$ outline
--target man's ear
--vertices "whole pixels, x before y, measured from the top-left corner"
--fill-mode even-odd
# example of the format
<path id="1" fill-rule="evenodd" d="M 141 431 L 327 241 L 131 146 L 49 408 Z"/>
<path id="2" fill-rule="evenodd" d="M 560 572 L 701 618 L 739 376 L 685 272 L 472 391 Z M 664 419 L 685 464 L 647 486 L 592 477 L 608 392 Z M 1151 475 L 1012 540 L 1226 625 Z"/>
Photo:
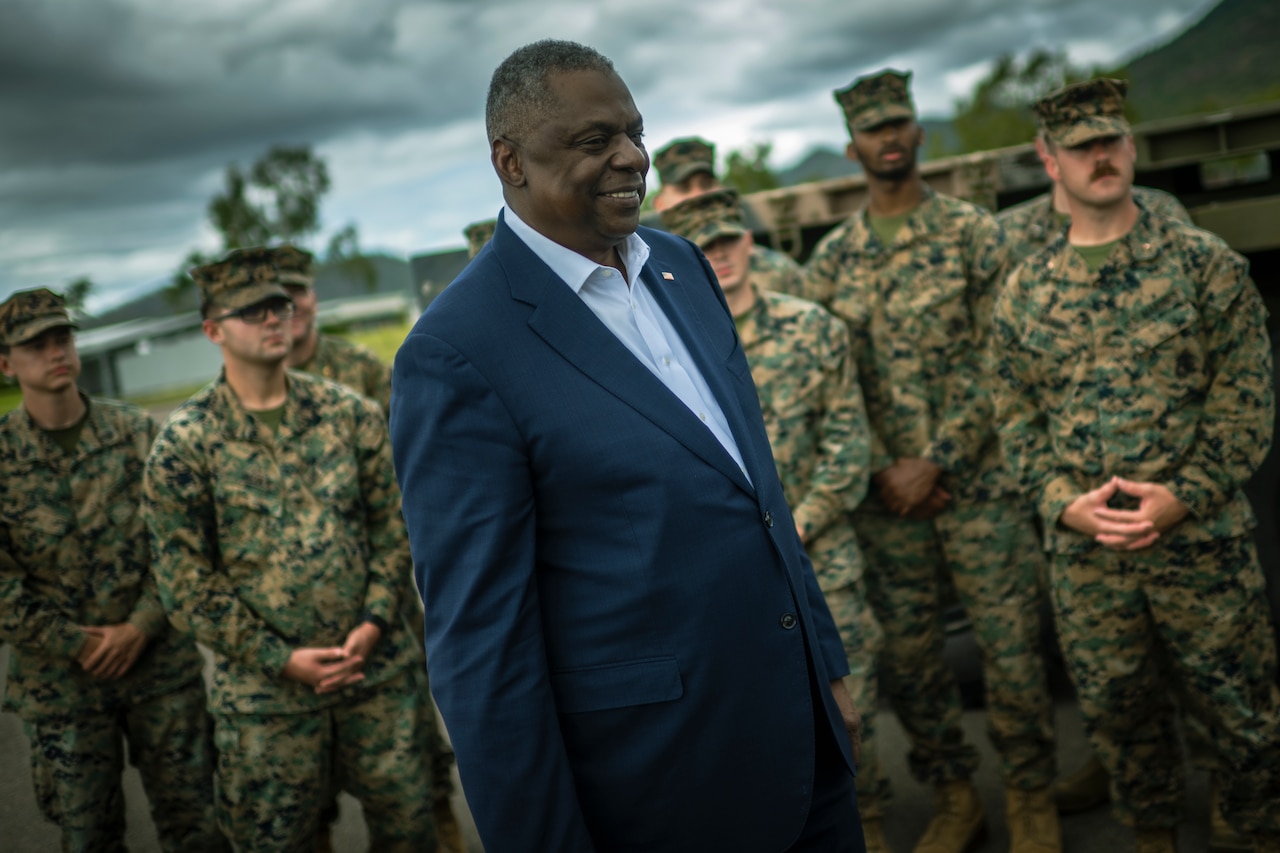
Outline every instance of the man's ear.
<path id="1" fill-rule="evenodd" d="M 522 165 L 519 150 L 507 140 L 499 138 L 491 141 L 491 161 L 497 174 L 504 184 L 514 187 L 523 187 L 527 181 Z"/>
<path id="2" fill-rule="evenodd" d="M 222 330 L 220 324 L 212 319 L 207 318 L 202 321 L 202 330 L 208 339 L 213 343 L 220 346 L 222 343 Z"/>
<path id="3" fill-rule="evenodd" d="M 2 373 L 6 376 L 11 378 L 14 377 L 15 373 L 12 367 L 8 354 L 0 353 L 0 373 Z"/>
<path id="4" fill-rule="evenodd" d="M 1046 144 L 1042 158 L 1042 162 L 1046 171 L 1052 182 L 1059 183 L 1061 180 L 1061 173 L 1057 157 L 1057 149 L 1049 149 Z M 1040 142 L 1036 150 L 1040 151 Z"/>
<path id="5" fill-rule="evenodd" d="M 846 145 L 845 152 L 846 158 L 852 162 L 856 163 L 860 162 L 855 144 L 852 140 Z"/>

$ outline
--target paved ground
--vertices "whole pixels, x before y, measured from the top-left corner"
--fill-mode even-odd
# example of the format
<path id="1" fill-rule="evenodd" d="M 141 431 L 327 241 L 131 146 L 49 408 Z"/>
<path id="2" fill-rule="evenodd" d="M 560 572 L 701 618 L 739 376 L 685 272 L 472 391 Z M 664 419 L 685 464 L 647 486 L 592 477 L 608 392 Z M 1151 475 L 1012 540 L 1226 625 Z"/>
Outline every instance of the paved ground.
<path id="1" fill-rule="evenodd" d="M 0 715 L 0 849 L 17 853 L 56 853 L 59 838 L 55 829 L 41 820 L 35 805 L 28 768 L 29 752 L 19 719 L 9 713 Z M 905 767 L 906 742 L 900 727 L 890 713 L 881 710 L 878 720 L 882 752 L 896 793 L 885 823 L 892 843 L 902 853 L 909 851 L 932 813 L 931 791 L 910 780 Z M 983 763 L 976 778 L 989 814 L 989 837 L 974 853 L 1005 853 L 1008 841 L 1003 811 L 1003 794 L 994 756 L 984 732 L 984 717 L 981 711 L 966 712 L 965 730 L 982 751 Z M 1088 814 L 1064 819 L 1066 850 L 1075 853 L 1108 853 L 1130 849 L 1129 834 L 1102 809 Z M 128 846 L 133 853 L 152 853 L 159 848 L 136 770 L 130 769 L 124 775 L 129 827 Z M 1207 783 L 1204 774 L 1192 773 L 1189 783 L 1185 819 L 1180 838 L 1184 853 L 1207 851 Z M 1058 703 L 1059 755 L 1063 767 L 1069 771 L 1079 765 L 1087 753 L 1078 716 L 1068 697 Z M 366 851 L 368 844 L 359 804 L 344 795 L 341 802 L 341 818 L 334 838 L 337 853 Z M 483 851 L 460 793 L 454 803 L 465 824 L 471 853 Z M 8 660 L 8 648 L 0 648 L 0 688 L 2 692 Z"/>

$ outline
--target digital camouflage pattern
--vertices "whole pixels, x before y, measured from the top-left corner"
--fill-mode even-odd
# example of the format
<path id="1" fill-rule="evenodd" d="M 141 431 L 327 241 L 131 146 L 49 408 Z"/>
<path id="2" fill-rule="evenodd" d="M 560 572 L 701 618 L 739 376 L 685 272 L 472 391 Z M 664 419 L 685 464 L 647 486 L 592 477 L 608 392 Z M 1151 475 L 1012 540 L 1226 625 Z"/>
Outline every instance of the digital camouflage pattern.
<path id="1" fill-rule="evenodd" d="M 1174 667 L 1190 715 L 1209 722 L 1230 789 L 1223 809 L 1240 830 L 1280 832 L 1280 701 L 1275 684 L 1275 651 L 1256 555 L 1248 538 L 1254 516 L 1240 488 L 1262 461 L 1270 444 L 1274 407 L 1266 312 L 1243 259 L 1214 235 L 1142 210 L 1130 233 L 1117 242 L 1101 269 L 1092 274 L 1064 235 L 1016 268 L 995 307 L 995 344 L 998 355 L 997 416 L 1009 463 L 1045 521 L 1046 545 L 1053 553 L 1053 596 L 1057 623 L 1087 729 L 1113 779 L 1114 809 L 1121 819 L 1134 824 L 1172 825 L 1181 809 L 1181 760 L 1167 688 L 1167 674 L 1150 648 L 1154 633 Z M 1113 552 L 1059 523 L 1062 511 L 1080 494 L 1115 476 L 1166 484 L 1191 513 L 1142 552 Z"/>
<path id="2" fill-rule="evenodd" d="M 698 172 L 706 172 L 715 175 L 715 145 L 698 137 L 687 137 L 675 140 L 657 151 L 652 158 L 653 169 L 657 171 L 661 185 L 679 184 Z"/>
<path id="3" fill-rule="evenodd" d="M 234 250 L 220 261 L 190 268 L 187 273 L 196 283 L 200 291 L 202 303 L 226 310 L 236 310 L 275 297 L 292 300 L 281 284 L 271 249 L 257 247 Z"/>
<path id="4" fill-rule="evenodd" d="M 1131 232 L 1119 241 L 1096 275 L 1062 236 L 1014 270 L 995 311 L 995 350 L 998 354 L 997 417 L 1009 466 L 1045 521 L 1047 548 L 1056 551 L 1089 550 L 1092 541 L 1057 524 L 1062 512 L 1076 497 L 1116 475 L 1138 481 L 1165 482 L 1195 516 L 1165 535 L 1169 545 L 1248 535 L 1254 520 L 1241 488 L 1270 447 L 1273 406 L 1270 353 L 1263 301 L 1248 275 L 1247 262 L 1215 235 L 1142 211 Z"/>
<path id="5" fill-rule="evenodd" d="M 1000 227 L 992 217 L 971 204 L 927 190 L 889 247 L 882 244 L 861 210 L 821 241 L 806 271 L 806 292 L 847 322 L 872 433 L 871 472 L 882 470 L 900 457 L 927 457 L 944 468 L 941 484 L 953 497 L 952 505 L 932 521 L 915 521 L 890 514 L 876 494 L 870 495 L 855 515 L 854 526 L 867 563 L 866 584 L 869 601 L 885 635 L 880 667 L 892 703 L 912 742 L 910 767 L 917 779 L 934 785 L 971 776 L 977 764 L 977 751 L 963 740 L 958 689 L 942 658 L 941 573 L 949 575 L 971 620 L 983 654 L 990 732 L 1001 757 L 1005 784 L 1027 790 L 1047 786 L 1054 773 L 1052 710 L 1039 647 L 1040 576 L 1044 568 L 1032 519 L 1001 462 L 992 416 L 986 347 L 993 299 L 1004 273 L 1006 248 Z"/>
<path id="6" fill-rule="evenodd" d="M 11 346 L 31 340 L 49 329 L 64 327 L 79 328 L 69 318 L 64 297 L 44 288 L 14 293 L 0 305 L 0 345 Z"/>
<path id="7" fill-rule="evenodd" d="M 1078 146 L 1099 138 L 1128 135 L 1131 131 L 1124 114 L 1124 104 L 1129 82 L 1120 79 L 1098 78 L 1069 85 L 1055 91 L 1035 102 L 1032 107 L 1041 131 L 1056 143 L 1066 147 Z"/>
<path id="8" fill-rule="evenodd" d="M 436 849 L 425 763 L 427 714 L 434 714 L 417 669 L 411 668 L 398 674 L 394 680 L 372 687 L 349 687 L 345 701 L 332 707 L 295 714 L 263 715 L 248 714 L 218 715 L 215 739 L 218 752 L 218 820 L 227 836 L 236 839 L 239 851 L 311 851 L 326 816 L 322 808 L 330 802 L 331 791 L 325 780 L 331 779 L 359 800 L 369 835 L 369 850 L 393 853 L 430 853 Z"/>
<path id="9" fill-rule="evenodd" d="M 368 348 L 336 336 L 320 334 L 318 338 L 316 349 L 310 361 L 292 369 L 333 381 L 373 400 L 378 404 L 385 416 L 389 411 L 391 388 L 391 367 L 379 359 L 373 351 Z"/>
<path id="10" fill-rule="evenodd" d="M 803 297 L 805 288 L 803 268 L 787 254 L 758 243 L 753 246 L 750 256 L 750 277 L 760 290 Z"/>
<path id="11" fill-rule="evenodd" d="M 41 812 L 63 830 L 65 849 L 105 849 L 123 840 L 121 734 L 126 737 L 154 811 L 166 851 L 219 849 L 212 818 L 212 753 L 200 679 L 202 662 L 193 642 L 169 627 L 151 574 L 149 549 L 141 512 L 143 468 L 156 426 L 139 408 L 84 396 L 88 413 L 74 453 L 67 454 L 20 407 L 0 419 L 0 640 L 11 645 L 5 708 L 21 716 L 32 746 L 33 777 Z M 96 680 L 83 671 L 77 660 L 86 640 L 79 627 L 127 623 L 135 625 L 149 641 L 133 668 L 116 680 Z"/>
<path id="12" fill-rule="evenodd" d="M 468 224 L 463 232 L 467 241 L 469 258 L 474 258 L 487 243 L 491 240 L 496 229 L 497 219 L 489 219 Z"/>
<path id="13" fill-rule="evenodd" d="M 265 250 L 267 261 L 275 266 L 277 277 L 282 284 L 288 284 L 314 287 L 313 265 L 315 256 L 309 251 L 290 245 L 282 245 Z"/>
<path id="14" fill-rule="evenodd" d="M 1070 224 L 1070 215 L 1056 212 L 1052 205 L 1052 191 L 999 212 L 996 217 L 1003 229 L 1009 246 L 1009 269 L 1014 268 L 1019 263 L 1042 249 L 1066 232 Z M 1174 196 L 1161 190 L 1134 186 L 1132 195 L 1139 206 L 1157 215 L 1192 225 L 1190 214 Z"/>
<path id="15" fill-rule="evenodd" d="M 174 412 L 161 430 L 148 461 L 145 483 L 146 515 L 153 548 L 153 567 L 161 598 L 172 619 L 214 652 L 215 664 L 210 691 L 210 709 L 219 714 L 289 714 L 315 710 L 344 702 L 349 691 L 320 696 L 304 685 L 279 677 L 294 648 L 340 646 L 349 632 L 370 615 L 388 626 L 363 670 L 367 687 L 379 684 L 407 668 L 424 666 L 421 644 L 413 641 L 402 618 L 401 601 L 411 564 L 384 416 L 375 403 L 333 383 L 290 371 L 287 398 L 277 434 L 242 407 L 222 376 Z"/>
<path id="16" fill-rule="evenodd" d="M 868 508 L 855 513 L 854 524 L 867 566 L 865 585 L 869 601 L 885 635 L 880 661 L 884 688 L 913 745 L 907 759 L 914 778 L 931 786 L 972 776 L 979 756 L 960 728 L 962 711 L 957 684 L 944 659 L 943 597 L 938 573 L 945 570 L 968 617 L 982 655 L 988 731 L 1001 762 L 1004 785 L 1030 791 L 1049 786 L 1056 772 L 1052 705 L 1040 643 L 1043 559 L 1030 508 L 1017 498 L 976 502 L 956 502 L 931 521 L 915 521 Z"/>
<path id="17" fill-rule="evenodd" d="M 1217 752 L 1216 780 L 1223 786 L 1223 814 L 1238 832 L 1280 834 L 1280 692 L 1276 685 L 1276 652 L 1263 575 L 1249 536 L 1150 546 L 1137 552 L 1118 552 L 1098 547 L 1087 552 L 1053 554 L 1053 599 L 1063 653 L 1072 674 L 1087 735 L 1112 778 L 1113 814 L 1126 825 L 1174 827 L 1184 815 L 1184 770 L 1168 671 L 1158 663 L 1162 657 L 1171 660 L 1188 717 L 1208 720 Z M 1158 634 L 1164 655 L 1152 656 L 1152 632 Z"/>
<path id="18" fill-rule="evenodd" d="M 660 212 L 661 222 L 666 229 L 704 248 L 722 237 L 734 238 L 743 236 L 749 232 L 744 220 L 737 191 L 732 188 L 718 188 L 684 200 Z"/>
<path id="19" fill-rule="evenodd" d="M 33 780 L 37 804 L 43 816 L 60 827 L 64 851 L 124 850 L 125 802 L 120 778 L 126 767 L 126 737 L 128 763 L 139 771 L 161 848 L 168 853 L 212 853 L 231 849 L 217 829 L 214 809 L 213 754 L 210 719 L 206 713 L 204 685 L 198 673 L 183 688 L 137 703 L 122 703 L 101 713 L 88 714 L 75 712 L 24 719 L 24 729 L 30 743 Z"/>
<path id="20" fill-rule="evenodd" d="M 851 523 L 852 511 L 865 495 L 868 482 L 869 436 L 860 393 L 853 382 L 847 334 L 844 324 L 817 305 L 784 295 L 759 292 L 751 309 L 734 319 L 760 400 L 765 427 L 784 492 L 843 641 L 851 673 L 844 680 L 857 707 L 865 710 L 877 707 L 877 661 L 881 631 L 868 607 L 863 582 L 863 565 Z M 857 778 L 861 800 L 886 783 L 875 752 L 874 713 L 866 712 L 863 721 L 863 760 Z"/>
<path id="21" fill-rule="evenodd" d="M 892 69 L 886 69 L 874 74 L 860 77 L 847 87 L 837 90 L 833 94 L 845 115 L 847 125 L 851 131 L 864 131 L 893 120 L 915 118 L 915 109 L 910 93 L 911 72 L 903 72 Z"/>
<path id="22" fill-rule="evenodd" d="M 927 457 L 945 470 L 942 485 L 959 500 L 987 500 L 1017 493 L 1002 464 L 991 416 L 985 349 L 994 294 L 1004 275 L 1007 249 L 1001 229 L 992 217 L 974 205 L 926 189 L 923 201 L 911 214 L 890 246 L 883 246 L 860 210 L 821 240 L 806 269 L 805 294 L 846 321 L 873 437 L 871 472 L 881 471 L 899 457 Z M 868 502 L 880 503 L 873 493 Z"/>
<path id="23" fill-rule="evenodd" d="M 5 707 L 26 717 L 77 712 L 101 712 L 124 703 L 147 700 L 179 688 L 201 673 L 202 662 L 191 640 L 170 629 L 151 572 L 147 535 L 140 510 L 143 470 L 156 425 L 140 408 L 84 396 L 88 411 L 75 454 L 66 454 L 20 407 L 0 418 L 0 639 L 13 645 Z M 148 648 L 129 672 L 117 681 L 95 681 L 76 662 L 86 640 L 79 626 L 117 624 L 130 622 L 149 638 Z"/>

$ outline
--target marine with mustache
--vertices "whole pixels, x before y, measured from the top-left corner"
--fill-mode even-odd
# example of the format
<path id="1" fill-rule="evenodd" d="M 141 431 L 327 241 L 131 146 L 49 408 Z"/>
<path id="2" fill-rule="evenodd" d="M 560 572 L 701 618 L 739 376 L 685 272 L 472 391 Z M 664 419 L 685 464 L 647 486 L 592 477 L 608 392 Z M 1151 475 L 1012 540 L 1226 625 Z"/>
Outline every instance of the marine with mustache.
<path id="1" fill-rule="evenodd" d="M 1100 79 L 1063 88 L 1034 104 L 1049 152 L 1046 167 L 1065 192 L 1071 227 L 1013 271 L 994 308 L 995 410 L 1008 465 L 1040 513 L 1050 554 L 1053 604 L 1061 643 L 1090 741 L 1110 775 L 1115 817 L 1135 829 L 1135 848 L 1143 853 L 1176 851 L 1176 826 L 1183 812 L 1183 762 L 1169 682 L 1214 735 L 1224 784 L 1221 811 L 1237 831 L 1253 837 L 1256 851 L 1280 851 L 1280 690 L 1276 683 L 1276 651 L 1264 583 L 1250 531 L 1256 520 L 1241 488 L 1261 463 L 1272 440 L 1274 397 L 1265 307 L 1243 259 L 1215 235 L 1143 209 L 1132 196 L 1136 148 L 1123 112 L 1125 81 Z"/>
<path id="2" fill-rule="evenodd" d="M 880 663 L 886 690 L 910 740 L 909 769 L 918 780 L 935 787 L 936 813 L 915 848 L 916 853 L 964 853 L 984 830 L 985 814 L 972 779 L 979 757 L 962 733 L 958 686 L 943 660 L 943 579 L 949 575 L 982 650 L 990 735 L 1001 760 L 1012 853 L 1046 853 L 1061 850 L 1060 829 L 1049 787 L 1056 771 L 1052 704 L 1040 650 L 1041 550 L 1031 511 L 1002 464 L 993 423 L 986 347 L 993 299 L 1006 270 L 1006 244 L 1000 227 L 990 215 L 969 203 L 937 193 L 922 181 L 915 156 L 924 139 L 909 92 L 909 74 L 885 69 L 834 93 L 852 133 L 846 156 L 863 164 L 870 202 L 822 240 L 808 266 L 806 292 L 848 323 L 855 362 L 872 432 L 872 489 L 853 520 L 866 561 L 866 586 L 871 606 L 886 635 Z M 878 782 L 875 791 L 858 791 L 869 841 L 888 798 L 888 783 Z"/>

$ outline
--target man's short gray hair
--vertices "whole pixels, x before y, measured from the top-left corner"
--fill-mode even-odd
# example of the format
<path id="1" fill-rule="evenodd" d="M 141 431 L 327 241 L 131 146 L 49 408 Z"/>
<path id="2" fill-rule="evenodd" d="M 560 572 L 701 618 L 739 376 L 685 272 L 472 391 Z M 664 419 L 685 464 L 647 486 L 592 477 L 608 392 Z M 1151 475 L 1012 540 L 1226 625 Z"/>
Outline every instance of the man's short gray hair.
<path id="1" fill-rule="evenodd" d="M 592 48 L 570 41 L 546 39 L 519 48 L 504 60 L 495 71 L 488 90 L 486 106 L 486 128 L 490 142 L 502 137 L 517 142 L 524 139 L 542 116 L 554 106 L 554 98 L 547 82 L 553 73 L 580 71 L 593 71 L 616 74 L 613 62 Z"/>

